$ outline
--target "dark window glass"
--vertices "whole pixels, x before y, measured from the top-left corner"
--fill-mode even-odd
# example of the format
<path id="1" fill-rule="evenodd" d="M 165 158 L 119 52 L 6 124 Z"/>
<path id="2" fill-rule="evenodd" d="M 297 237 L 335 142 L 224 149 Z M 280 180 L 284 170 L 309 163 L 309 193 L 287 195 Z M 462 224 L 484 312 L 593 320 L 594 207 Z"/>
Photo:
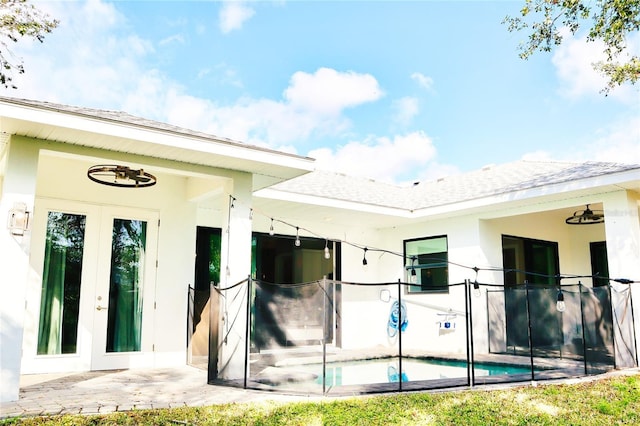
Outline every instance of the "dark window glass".
<path id="1" fill-rule="evenodd" d="M 415 284 L 408 287 L 408 293 L 429 292 L 448 292 L 448 259 L 447 236 L 434 237 L 410 240 L 404 241 L 405 267 L 407 271 L 408 282 Z"/>
<path id="2" fill-rule="evenodd" d="M 594 242 L 590 243 L 591 263 L 592 275 L 594 275 L 593 284 L 594 287 L 605 286 L 609 283 L 608 277 L 609 275 L 606 242 L 602 241 L 603 242 Z"/>

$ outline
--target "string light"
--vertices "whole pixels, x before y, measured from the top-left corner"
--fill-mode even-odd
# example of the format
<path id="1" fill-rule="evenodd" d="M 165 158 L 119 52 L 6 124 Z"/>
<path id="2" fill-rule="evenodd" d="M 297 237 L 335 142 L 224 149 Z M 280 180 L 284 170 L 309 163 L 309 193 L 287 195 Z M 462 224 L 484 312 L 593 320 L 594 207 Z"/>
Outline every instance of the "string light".
<path id="1" fill-rule="evenodd" d="M 473 286 L 473 295 L 476 297 L 480 297 L 481 295 L 480 287 L 478 282 L 476 281 L 474 281 Z"/>
<path id="2" fill-rule="evenodd" d="M 564 295 L 561 289 L 560 288 L 557 295 L 557 299 L 556 308 L 558 312 L 564 312 L 566 309 L 566 305 L 564 299 Z"/>
<path id="3" fill-rule="evenodd" d="M 253 210 L 251 207 L 249 215 L 249 219 L 252 220 L 253 218 Z"/>
<path id="4" fill-rule="evenodd" d="M 414 264 L 416 259 L 416 257 L 414 256 L 412 256 L 412 262 L 410 274 L 410 281 L 412 284 L 416 284 L 418 280 L 417 279 L 417 275 Z"/>
<path id="5" fill-rule="evenodd" d="M 500 267 L 489 266 L 483 268 L 473 267 L 449 261 L 448 259 L 441 259 L 448 264 L 476 271 L 476 283 L 477 281 L 477 273 L 479 270 L 495 272 L 520 272 L 529 275 L 547 278 L 552 277 L 563 279 L 590 278 L 595 278 L 595 275 L 556 275 L 552 276 L 545 274 L 526 271 L 518 269 L 507 269 Z M 384 249 L 364 247 L 358 244 L 344 240 L 338 240 L 340 243 L 364 250 L 363 266 L 367 266 L 366 251 L 377 251 L 383 253 L 387 253 L 404 258 L 404 254 Z M 270 217 L 271 221 L 269 232 L 271 236 L 275 235 L 273 224 L 277 221 L 296 228 L 296 246 L 300 246 L 299 232 L 300 228 L 282 220 Z M 607 279 L 607 280 L 623 284 L 629 284 L 640 283 L 640 280 L 633 280 L 625 278 L 610 278 L 597 276 L 597 278 Z M 327 240 L 327 238 L 305 228 L 301 228 L 308 233 Z M 229 206 L 230 209 L 235 207 L 236 198 L 229 194 L 231 202 Z M 563 299 L 564 295 L 559 294 L 559 298 Z M 227 226 L 227 233 L 229 233 L 230 226 Z M 265 213 L 257 212 L 263 215 L 267 216 Z M 254 211 L 252 208 L 251 215 Z M 564 300 L 559 301 L 564 303 Z"/>
<path id="6" fill-rule="evenodd" d="M 367 266 L 368 262 L 367 263 L 366 255 L 368 248 L 366 247 L 364 247 L 364 251 L 362 263 L 363 266 Z"/>
<path id="7" fill-rule="evenodd" d="M 324 258 L 328 260 L 331 257 L 330 252 L 328 246 L 328 241 L 326 238 L 325 243 L 324 254 Z"/>

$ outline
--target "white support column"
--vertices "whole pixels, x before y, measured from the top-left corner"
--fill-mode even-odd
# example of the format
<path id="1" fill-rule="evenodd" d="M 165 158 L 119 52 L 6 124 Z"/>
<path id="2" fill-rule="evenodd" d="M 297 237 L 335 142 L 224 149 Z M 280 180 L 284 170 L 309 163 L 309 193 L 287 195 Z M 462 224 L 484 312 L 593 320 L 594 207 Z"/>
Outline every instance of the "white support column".
<path id="1" fill-rule="evenodd" d="M 18 203 L 25 203 L 32 219 L 34 202 L 38 159 L 38 145 L 21 138 L 14 137 L 9 143 L 4 180 L 0 192 L 0 402 L 14 401 L 18 399 L 22 343 L 23 335 L 26 288 L 29 274 L 30 229 L 22 235 L 12 235 L 7 226 L 10 210 Z"/>
<path id="2" fill-rule="evenodd" d="M 604 206 L 607 252 L 610 278 L 620 278 L 634 280 L 640 280 L 640 218 L 639 214 L 640 198 L 637 194 L 627 191 L 620 191 L 603 196 Z M 631 336 L 621 336 L 629 343 L 635 343 L 635 348 L 638 348 L 638 338 L 640 334 L 640 284 L 631 284 L 631 293 L 635 322 L 634 326 L 636 342 L 630 342 Z M 636 360 L 622 359 L 618 355 L 616 361 L 620 367 L 632 366 L 629 363 Z M 612 288 L 626 288 L 626 286 L 618 284 L 612 282 Z M 629 314 L 626 318 L 633 318 Z"/>
<path id="3" fill-rule="evenodd" d="M 251 271 L 251 252 L 252 230 L 251 210 L 252 196 L 252 175 L 244 174 L 234 178 L 232 194 L 233 199 L 229 198 L 227 229 L 223 229 L 221 260 L 221 289 L 227 288 L 247 278 Z M 247 283 L 228 291 L 224 291 L 221 300 L 222 325 L 219 340 L 221 347 L 219 358 L 219 377 L 223 379 L 243 379 L 245 372 L 245 366 L 248 344 L 246 337 L 247 315 Z"/>

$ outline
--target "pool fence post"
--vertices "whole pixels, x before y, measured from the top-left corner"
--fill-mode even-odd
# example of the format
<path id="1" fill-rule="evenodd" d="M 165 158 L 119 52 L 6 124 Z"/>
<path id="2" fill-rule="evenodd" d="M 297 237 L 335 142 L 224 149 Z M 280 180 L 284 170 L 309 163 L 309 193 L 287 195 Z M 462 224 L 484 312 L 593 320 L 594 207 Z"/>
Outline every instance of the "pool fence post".
<path id="1" fill-rule="evenodd" d="M 323 389 L 322 388 L 323 397 L 326 393 L 326 344 L 328 327 L 327 326 L 327 300 L 328 294 L 326 290 L 326 274 L 322 280 L 322 289 L 324 294 L 323 301 L 323 328 L 322 351 L 322 383 Z"/>
<path id="2" fill-rule="evenodd" d="M 472 309 L 471 288 L 470 279 L 465 279 L 465 300 L 467 345 L 467 363 L 468 383 L 472 388 L 475 383 L 474 354 L 473 331 Z"/>
<path id="3" fill-rule="evenodd" d="M 402 356 L 402 324 L 403 320 L 402 299 L 401 290 L 402 288 L 401 279 L 398 279 L 398 319 L 397 323 L 398 331 L 399 357 L 399 391 L 402 391 L 402 379 L 403 375 Z M 404 314 L 406 317 L 406 312 Z"/>
<path id="4" fill-rule="evenodd" d="M 525 287 L 525 294 L 526 310 L 527 318 L 528 338 L 528 342 L 530 351 L 531 380 L 535 381 L 534 367 L 533 350 L 532 328 L 531 319 L 530 305 L 529 300 L 529 284 L 527 279 L 524 283 Z"/>
<path id="5" fill-rule="evenodd" d="M 634 305 L 633 300 L 633 294 L 630 283 L 626 285 L 628 285 L 629 295 L 629 300 L 631 315 L 631 319 L 630 324 L 632 324 L 632 328 L 631 329 L 633 333 L 633 337 L 635 357 L 635 366 L 638 366 L 638 350 L 635 326 L 633 326 L 635 323 Z"/>
<path id="6" fill-rule="evenodd" d="M 209 285 L 209 321 L 207 369 L 207 381 L 210 385 L 214 380 L 218 378 L 218 362 L 219 352 L 218 335 L 219 331 L 218 326 L 219 322 L 219 294 L 215 284 L 212 280 Z M 195 296 L 195 289 L 194 291 L 194 298 Z"/>
<path id="7" fill-rule="evenodd" d="M 248 369 L 249 362 L 250 340 L 251 318 L 251 305 L 252 283 L 252 278 L 249 273 L 247 281 L 247 303 L 246 322 L 245 339 L 246 337 L 245 348 L 244 378 L 243 386 L 245 390 L 247 387 L 247 376 L 249 372 Z"/>
<path id="8" fill-rule="evenodd" d="M 587 349 L 585 327 L 584 309 L 583 300 L 583 286 L 581 282 L 582 281 L 578 281 L 578 291 L 580 303 L 580 311 L 582 334 L 582 343 L 584 363 L 584 369 L 585 375 L 588 375 L 588 368 Z"/>

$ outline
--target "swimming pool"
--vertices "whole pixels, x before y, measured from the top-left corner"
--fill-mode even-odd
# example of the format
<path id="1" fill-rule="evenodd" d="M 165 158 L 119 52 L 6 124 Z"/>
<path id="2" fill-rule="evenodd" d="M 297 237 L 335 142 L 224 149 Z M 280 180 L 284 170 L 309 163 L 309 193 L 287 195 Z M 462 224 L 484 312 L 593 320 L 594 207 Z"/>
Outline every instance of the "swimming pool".
<path id="1" fill-rule="evenodd" d="M 403 382 L 428 380 L 462 378 L 467 377 L 467 361 L 407 358 L 402 359 L 402 375 L 400 372 L 398 358 L 387 358 L 385 359 L 365 360 L 329 363 L 326 364 L 326 386 L 337 386 L 358 385 L 380 383 L 398 383 L 401 377 Z M 485 363 L 474 363 L 474 373 L 476 377 L 509 374 L 531 374 L 530 367 Z M 318 376 L 314 383 L 322 384 L 322 364 L 312 364 L 298 367 L 298 371 L 310 372 Z"/>

